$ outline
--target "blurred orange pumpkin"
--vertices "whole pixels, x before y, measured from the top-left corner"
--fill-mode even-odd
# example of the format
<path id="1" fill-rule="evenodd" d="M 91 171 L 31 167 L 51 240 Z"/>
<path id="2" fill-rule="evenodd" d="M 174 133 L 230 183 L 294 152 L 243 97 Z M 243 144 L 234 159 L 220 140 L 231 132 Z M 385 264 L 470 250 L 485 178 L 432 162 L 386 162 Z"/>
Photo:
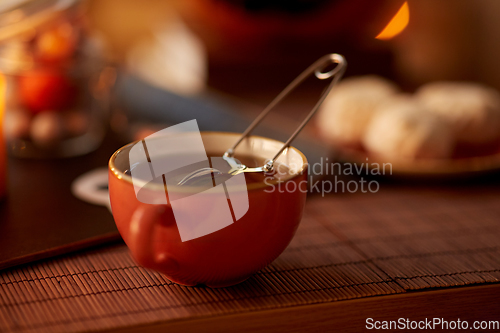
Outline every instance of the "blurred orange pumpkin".
<path id="1" fill-rule="evenodd" d="M 329 43 L 335 46 L 332 42 L 341 39 L 349 38 L 360 41 L 375 38 L 396 13 L 403 4 L 405 0 L 313 0 L 309 1 L 299 0 L 269 0 L 265 1 L 257 0 L 185 0 L 184 15 L 193 29 L 206 41 L 210 53 L 225 61 L 235 60 L 240 61 L 250 60 L 260 55 L 258 50 L 269 50 L 275 48 L 280 48 L 280 44 L 300 43 Z"/>

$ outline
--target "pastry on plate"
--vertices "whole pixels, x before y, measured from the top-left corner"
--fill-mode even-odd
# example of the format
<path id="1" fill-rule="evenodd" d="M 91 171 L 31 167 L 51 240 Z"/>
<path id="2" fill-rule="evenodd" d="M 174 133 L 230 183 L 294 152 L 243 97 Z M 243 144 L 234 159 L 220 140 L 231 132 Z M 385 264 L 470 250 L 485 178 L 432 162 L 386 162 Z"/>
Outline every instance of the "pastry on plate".
<path id="1" fill-rule="evenodd" d="M 435 115 L 429 112 L 412 97 L 407 95 L 399 95 L 388 100 L 379 106 L 369 125 L 363 138 L 364 147 L 370 152 L 393 160 L 406 159 L 442 159 L 450 157 L 454 146 L 454 138 L 452 130 L 447 123 Z"/>
<path id="2" fill-rule="evenodd" d="M 389 97 L 397 93 L 398 87 L 391 82 L 378 76 L 365 76 L 348 78 L 340 82 L 332 91 L 323 104 L 317 118 L 317 122 L 320 135 L 327 140 L 335 143 L 339 142 L 343 144 L 359 144 L 371 119 L 376 111 L 378 106 Z"/>
<path id="3" fill-rule="evenodd" d="M 499 138 L 500 130 L 500 94 L 495 90 L 480 84 L 461 82 L 448 82 L 447 81 L 430 83 L 423 86 L 416 93 L 416 97 L 428 111 L 442 118 L 450 124 L 459 142 L 474 144 L 479 144 L 491 142 Z"/>

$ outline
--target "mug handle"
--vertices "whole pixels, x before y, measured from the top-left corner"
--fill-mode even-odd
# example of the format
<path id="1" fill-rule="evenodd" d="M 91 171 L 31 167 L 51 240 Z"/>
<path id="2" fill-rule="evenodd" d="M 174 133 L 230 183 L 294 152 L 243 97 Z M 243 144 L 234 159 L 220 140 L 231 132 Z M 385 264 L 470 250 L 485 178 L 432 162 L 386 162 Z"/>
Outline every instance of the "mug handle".
<path id="1" fill-rule="evenodd" d="M 155 269 L 156 263 L 152 240 L 153 236 L 153 232 L 161 214 L 160 206 L 154 206 L 140 205 L 134 212 L 132 215 L 129 227 L 129 242 L 128 246 L 132 253 L 136 262 L 143 266 Z"/>
<path id="2" fill-rule="evenodd" d="M 128 246 L 136 262 L 142 266 L 164 272 L 174 272 L 178 267 L 177 263 L 170 255 L 163 253 L 155 253 L 153 240 L 154 230 L 157 224 L 161 223 L 160 217 L 168 209 L 172 209 L 170 205 L 157 205 L 141 204 L 132 215 L 129 228 Z"/>

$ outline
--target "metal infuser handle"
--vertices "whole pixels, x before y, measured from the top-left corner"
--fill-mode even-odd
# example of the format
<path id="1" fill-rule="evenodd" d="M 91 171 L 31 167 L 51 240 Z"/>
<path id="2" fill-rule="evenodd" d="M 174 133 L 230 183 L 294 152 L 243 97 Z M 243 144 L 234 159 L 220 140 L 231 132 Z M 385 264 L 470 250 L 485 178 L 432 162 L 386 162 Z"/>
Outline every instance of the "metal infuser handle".
<path id="1" fill-rule="evenodd" d="M 344 57 L 338 54 L 328 54 L 315 62 L 310 66 L 295 79 L 271 102 L 251 124 L 233 146 L 225 152 L 224 156 L 228 157 L 232 157 L 237 146 L 242 142 L 279 102 L 308 77 L 313 73 L 320 80 L 328 79 L 333 77 L 332 81 L 329 86 L 325 90 L 314 107 L 288 140 L 284 144 L 274 157 L 270 160 L 262 167 L 264 171 L 268 172 L 272 170 L 276 160 L 298 135 L 305 126 L 317 111 L 333 87 L 336 85 L 343 75 L 346 69 L 347 63 Z M 327 73 L 320 72 L 332 63 L 338 65 Z"/>

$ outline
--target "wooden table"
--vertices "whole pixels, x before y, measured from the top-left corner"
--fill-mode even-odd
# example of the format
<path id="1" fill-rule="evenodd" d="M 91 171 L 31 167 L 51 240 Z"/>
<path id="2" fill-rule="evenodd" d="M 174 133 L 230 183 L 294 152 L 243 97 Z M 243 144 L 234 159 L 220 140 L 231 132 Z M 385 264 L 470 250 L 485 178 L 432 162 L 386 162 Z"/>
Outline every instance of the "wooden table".
<path id="1" fill-rule="evenodd" d="M 358 332 L 364 329 L 368 317 L 378 321 L 405 318 L 415 321 L 436 318 L 468 320 L 471 326 L 475 320 L 498 321 L 500 312 L 500 206 L 498 202 L 498 179 L 489 179 L 460 185 L 404 184 L 381 180 L 381 191 L 375 194 L 351 193 L 311 196 L 307 202 L 305 216 L 294 239 L 286 251 L 272 264 L 241 284 L 230 288 L 183 287 L 172 283 L 160 275 L 137 266 L 131 258 L 126 247 L 119 243 L 50 259 L 3 271 L 0 277 L 0 331 L 41 332 L 119 331 L 134 332 L 144 331 L 173 332 L 200 331 L 215 332 L 252 331 L 284 332 L 304 330 Z"/>
<path id="2" fill-rule="evenodd" d="M 369 178 L 380 183 L 379 193 L 336 193 L 323 196 L 316 194 L 309 196 L 304 218 L 290 246 L 276 261 L 240 285 L 221 289 L 182 287 L 153 272 L 137 266 L 130 256 L 127 248 L 120 242 L 93 248 L 4 270 L 0 274 L 0 332 L 78 332 L 87 331 L 112 332 L 116 331 L 135 332 L 145 331 L 174 332 L 204 331 L 209 332 L 267 332 L 316 331 L 356 332 L 364 330 L 367 317 L 380 321 L 407 318 L 415 321 L 436 318 L 468 320 L 471 326 L 475 320 L 500 321 L 500 233 L 499 176 L 490 176 L 477 179 L 447 183 L 398 181 L 390 179 Z M 11 195 L 0 210 L 0 248 L 5 256 L 16 247 L 35 255 L 20 257 L 17 263 L 80 248 L 90 243 L 76 243 L 77 247 L 65 247 L 64 233 L 73 231 L 74 241 L 87 238 L 85 224 L 91 222 L 104 237 L 98 241 L 110 241 L 116 234 L 109 211 L 81 202 L 71 196 L 69 188 L 74 177 L 96 166 L 105 166 L 108 158 L 121 144 L 109 139 L 101 150 L 87 157 L 65 161 L 18 161 L 11 165 L 11 172 L 28 172 L 28 176 L 15 178 L 11 183 Z M 48 252 L 37 251 L 48 239 L 56 245 Z M 22 210 L 21 200 L 35 202 L 30 209 Z M 30 234 L 23 245 L 12 239 Z M 19 224 L 5 223 L 19 217 Z M 52 191 L 38 191 L 48 186 Z M 39 223 L 29 226 L 39 216 Z M 57 229 L 47 229 L 55 223 Z M 346 181 L 360 178 L 341 178 Z"/>
<path id="3" fill-rule="evenodd" d="M 432 322 L 433 318 L 441 318 L 448 321 L 467 321 L 470 328 L 475 321 L 498 321 L 499 307 L 498 303 L 499 285 L 488 285 L 486 286 L 463 287 L 458 289 L 449 289 L 422 291 L 414 293 L 374 297 L 337 302 L 332 302 L 270 310 L 214 317 L 166 322 L 149 325 L 116 330 L 122 332 L 253 332 L 294 332 L 298 331 L 337 332 L 359 332 L 367 330 L 367 319 L 372 318 L 380 322 L 387 321 L 397 321 L 401 318 L 418 322 L 428 320 Z M 436 324 L 436 330 L 441 330 L 441 324 Z M 492 327 L 497 323 L 491 323 Z"/>

